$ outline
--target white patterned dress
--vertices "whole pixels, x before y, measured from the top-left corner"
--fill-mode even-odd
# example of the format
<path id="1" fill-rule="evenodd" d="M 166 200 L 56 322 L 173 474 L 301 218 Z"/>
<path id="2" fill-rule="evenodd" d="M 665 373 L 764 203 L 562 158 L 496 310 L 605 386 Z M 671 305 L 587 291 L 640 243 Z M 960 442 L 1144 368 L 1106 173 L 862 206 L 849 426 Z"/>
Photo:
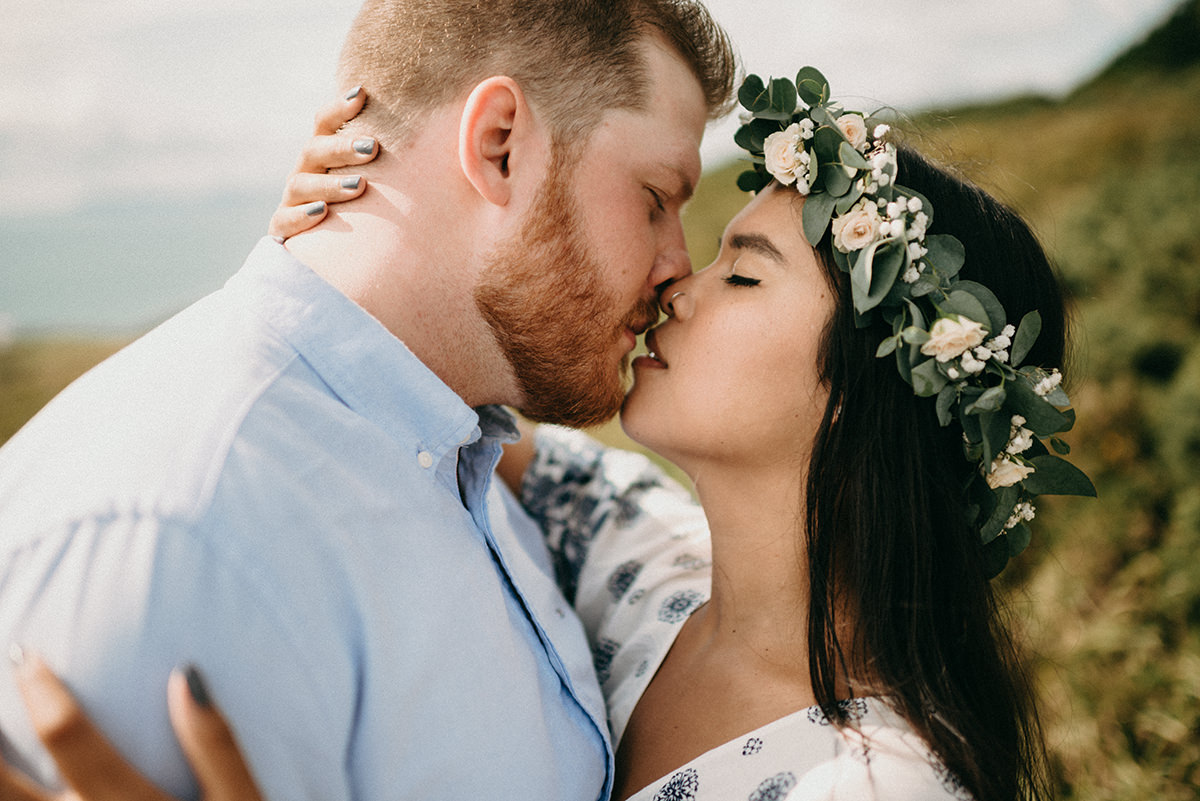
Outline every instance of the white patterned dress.
<path id="1" fill-rule="evenodd" d="M 585 624 L 605 697 L 614 742 L 619 742 L 636 704 L 665 657 L 685 619 L 710 596 L 711 552 L 705 517 L 691 495 L 641 455 L 603 447 L 582 433 L 541 425 L 536 434 L 536 456 L 523 481 L 520 501 L 542 526 L 555 560 L 557 578 Z M 969 801 L 970 797 L 905 722 L 882 699 L 868 698 L 841 702 L 851 724 L 839 731 L 817 707 L 799 710 L 713 749 L 636 793 L 631 801 L 870 801 Z"/>

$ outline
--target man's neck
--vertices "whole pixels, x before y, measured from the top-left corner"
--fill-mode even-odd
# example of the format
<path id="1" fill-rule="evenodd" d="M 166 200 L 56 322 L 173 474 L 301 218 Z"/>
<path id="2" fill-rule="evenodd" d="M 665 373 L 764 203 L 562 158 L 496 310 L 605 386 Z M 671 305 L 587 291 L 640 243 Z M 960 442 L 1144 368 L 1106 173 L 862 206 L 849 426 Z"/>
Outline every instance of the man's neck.
<path id="1" fill-rule="evenodd" d="M 382 164 L 369 179 L 367 193 L 344 208 L 332 207 L 330 217 L 314 229 L 287 240 L 286 247 L 294 256 L 377 319 L 470 406 L 511 401 L 505 395 L 507 363 L 500 357 L 491 332 L 475 308 L 472 293 L 479 253 L 448 229 L 446 220 L 454 220 L 457 229 L 464 221 L 453 209 L 453 198 L 406 191 L 405 186 L 423 187 L 432 184 L 426 176 L 408 175 L 381 155 Z"/>

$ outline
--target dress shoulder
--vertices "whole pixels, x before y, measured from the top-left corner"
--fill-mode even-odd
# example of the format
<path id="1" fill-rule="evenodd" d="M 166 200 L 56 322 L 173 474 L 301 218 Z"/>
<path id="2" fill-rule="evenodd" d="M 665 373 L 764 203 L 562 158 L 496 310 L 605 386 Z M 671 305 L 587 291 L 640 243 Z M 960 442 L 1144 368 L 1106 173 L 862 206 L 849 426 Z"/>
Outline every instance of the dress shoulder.
<path id="1" fill-rule="evenodd" d="M 802 776 L 792 791 L 783 797 L 783 801 L 971 801 L 972 796 L 929 748 L 920 737 L 910 730 L 885 725 L 843 730 L 841 734 L 848 746 L 834 757 L 814 767 Z"/>

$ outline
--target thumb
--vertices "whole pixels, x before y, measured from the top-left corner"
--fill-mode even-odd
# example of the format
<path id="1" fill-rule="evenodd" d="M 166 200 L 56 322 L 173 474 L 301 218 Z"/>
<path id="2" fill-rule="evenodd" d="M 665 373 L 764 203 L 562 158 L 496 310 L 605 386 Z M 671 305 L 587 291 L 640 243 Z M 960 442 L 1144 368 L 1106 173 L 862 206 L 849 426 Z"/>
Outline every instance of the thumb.
<path id="1" fill-rule="evenodd" d="M 190 665 L 173 670 L 168 682 L 168 706 L 171 722 L 184 753 L 200 785 L 203 801 L 262 801 L 262 797 L 231 730 L 221 714 L 213 704 L 204 681 L 195 667 Z"/>

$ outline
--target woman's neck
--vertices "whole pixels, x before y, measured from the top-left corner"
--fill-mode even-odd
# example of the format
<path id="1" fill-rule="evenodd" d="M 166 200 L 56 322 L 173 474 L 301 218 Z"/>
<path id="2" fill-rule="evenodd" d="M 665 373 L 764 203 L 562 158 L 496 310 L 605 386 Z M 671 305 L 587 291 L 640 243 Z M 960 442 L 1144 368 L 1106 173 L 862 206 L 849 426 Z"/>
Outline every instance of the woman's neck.
<path id="1" fill-rule="evenodd" d="M 713 573 L 711 598 L 694 624 L 712 638 L 712 644 L 750 649 L 760 658 L 774 665 L 807 668 L 806 614 L 809 600 L 807 564 L 804 541 L 804 474 L 793 466 L 751 473 L 743 468 L 708 470 L 694 482 L 712 534 Z"/>

